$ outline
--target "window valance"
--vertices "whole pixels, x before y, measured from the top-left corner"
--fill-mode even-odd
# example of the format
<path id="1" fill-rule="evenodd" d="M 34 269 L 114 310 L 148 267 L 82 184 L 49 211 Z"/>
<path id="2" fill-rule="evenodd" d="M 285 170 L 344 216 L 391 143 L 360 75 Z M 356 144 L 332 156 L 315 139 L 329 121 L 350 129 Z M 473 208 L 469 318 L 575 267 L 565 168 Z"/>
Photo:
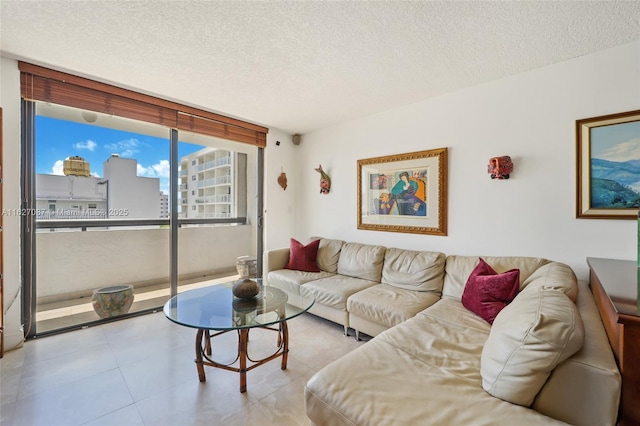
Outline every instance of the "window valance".
<path id="1" fill-rule="evenodd" d="M 21 72 L 21 97 L 27 100 L 42 101 L 143 121 L 181 130 L 202 134 L 254 145 L 258 147 L 265 147 L 268 128 L 244 121 L 129 90 L 77 76 L 19 61 L 19 68 Z"/>

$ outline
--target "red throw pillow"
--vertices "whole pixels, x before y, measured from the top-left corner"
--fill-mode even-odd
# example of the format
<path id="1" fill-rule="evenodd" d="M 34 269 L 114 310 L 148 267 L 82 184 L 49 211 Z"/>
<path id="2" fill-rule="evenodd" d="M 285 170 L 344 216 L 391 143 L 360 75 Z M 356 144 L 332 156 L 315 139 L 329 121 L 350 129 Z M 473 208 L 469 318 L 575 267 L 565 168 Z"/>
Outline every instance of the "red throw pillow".
<path id="1" fill-rule="evenodd" d="M 315 240 L 311 242 L 306 246 L 292 238 L 290 241 L 290 252 L 289 261 L 285 267 L 287 269 L 309 272 L 321 272 L 316 263 L 316 258 L 319 245 L 320 239 Z"/>
<path id="2" fill-rule="evenodd" d="M 491 324 L 500 311 L 515 298 L 519 291 L 519 269 L 513 269 L 499 274 L 480 257 L 478 265 L 474 269 L 468 279 L 462 297 L 462 302 L 463 306 L 481 317 Z"/>

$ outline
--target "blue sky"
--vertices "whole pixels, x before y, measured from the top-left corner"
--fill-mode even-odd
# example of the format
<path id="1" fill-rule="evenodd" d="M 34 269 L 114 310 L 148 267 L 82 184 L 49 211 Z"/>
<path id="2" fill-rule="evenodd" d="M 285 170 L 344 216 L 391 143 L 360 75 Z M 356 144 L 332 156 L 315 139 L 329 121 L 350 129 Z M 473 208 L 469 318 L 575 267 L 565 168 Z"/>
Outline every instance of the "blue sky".
<path id="1" fill-rule="evenodd" d="M 168 131 L 165 139 L 134 133 L 105 128 L 93 125 L 78 123 L 41 116 L 36 116 L 36 173 L 43 174 L 55 174 L 62 175 L 63 161 L 72 156 L 80 156 L 89 162 L 92 175 L 102 178 L 104 161 L 115 153 L 124 158 L 132 158 L 137 160 L 137 176 L 156 177 L 160 179 L 160 189 L 168 194 L 169 182 L 169 150 Z M 179 143 L 179 157 L 189 154 L 202 148 L 202 146 L 184 143 Z"/>

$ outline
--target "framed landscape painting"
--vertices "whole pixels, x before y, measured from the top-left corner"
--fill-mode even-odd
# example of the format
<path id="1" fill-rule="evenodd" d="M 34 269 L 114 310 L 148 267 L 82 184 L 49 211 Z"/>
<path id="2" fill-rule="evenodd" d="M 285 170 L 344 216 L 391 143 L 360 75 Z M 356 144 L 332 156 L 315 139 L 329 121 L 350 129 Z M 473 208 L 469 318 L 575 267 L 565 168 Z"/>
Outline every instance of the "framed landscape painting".
<path id="1" fill-rule="evenodd" d="M 438 235 L 447 235 L 447 148 L 437 149 L 358 160 L 358 229 Z"/>
<path id="2" fill-rule="evenodd" d="M 640 208 L 640 110 L 578 120 L 576 124 L 577 152 L 577 218 L 608 219 L 637 219 Z"/>

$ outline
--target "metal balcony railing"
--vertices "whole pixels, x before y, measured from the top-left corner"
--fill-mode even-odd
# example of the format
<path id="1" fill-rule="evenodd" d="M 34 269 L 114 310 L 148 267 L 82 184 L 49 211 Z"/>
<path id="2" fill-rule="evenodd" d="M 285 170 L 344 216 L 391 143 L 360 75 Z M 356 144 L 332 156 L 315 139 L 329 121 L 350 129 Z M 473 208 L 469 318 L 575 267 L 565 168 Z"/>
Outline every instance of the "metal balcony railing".
<path id="1" fill-rule="evenodd" d="M 195 169 L 196 172 L 199 172 L 211 169 L 225 165 L 227 165 L 231 164 L 231 159 L 230 155 L 225 157 L 219 158 L 215 160 L 210 161 L 197 165 Z"/>
<path id="2" fill-rule="evenodd" d="M 210 213 L 206 212 L 204 213 L 197 213 L 197 218 L 216 219 L 229 218 L 231 217 L 231 213 L 220 212 Z"/>
<path id="3" fill-rule="evenodd" d="M 231 203 L 231 195 L 229 194 L 222 194 L 220 195 L 216 195 L 197 198 L 195 201 L 198 204 L 221 203 Z"/>
<path id="4" fill-rule="evenodd" d="M 92 291 L 99 288 L 133 283 L 137 300 L 146 288 L 154 289 L 160 286 L 169 287 L 171 264 L 169 219 L 150 219 L 66 220 L 35 220 L 35 241 L 37 249 L 37 275 L 33 277 L 36 281 L 38 304 L 65 302 L 73 298 L 82 297 L 90 303 Z M 253 228 L 244 217 L 227 218 L 181 218 L 177 220 L 179 225 L 178 238 L 180 249 L 177 268 L 178 282 L 221 272 L 234 271 L 237 257 L 256 253 L 252 241 Z M 87 316 L 74 314 L 69 320 L 83 322 Z M 43 312 L 39 309 L 38 314 L 42 320 Z M 46 312 L 51 316 L 57 312 Z M 158 307 L 165 301 L 159 301 Z"/>
<path id="5" fill-rule="evenodd" d="M 159 226 L 166 226 L 170 225 L 170 218 L 155 218 L 153 219 L 92 219 L 78 220 L 74 219 L 68 220 L 36 220 L 36 229 L 47 229 L 51 230 L 60 229 L 67 229 L 80 228 L 83 232 L 90 228 L 142 227 Z M 247 224 L 247 217 L 230 217 L 230 213 L 216 213 L 212 214 L 198 215 L 198 218 L 178 218 L 178 226 L 189 225 L 216 224 L 239 224 L 243 225 Z"/>
<path id="6" fill-rule="evenodd" d="M 203 187 L 220 185 L 229 184 L 232 182 L 232 176 L 230 175 L 226 175 L 224 176 L 220 176 L 199 181 L 196 182 L 196 187 L 199 188 Z"/>

